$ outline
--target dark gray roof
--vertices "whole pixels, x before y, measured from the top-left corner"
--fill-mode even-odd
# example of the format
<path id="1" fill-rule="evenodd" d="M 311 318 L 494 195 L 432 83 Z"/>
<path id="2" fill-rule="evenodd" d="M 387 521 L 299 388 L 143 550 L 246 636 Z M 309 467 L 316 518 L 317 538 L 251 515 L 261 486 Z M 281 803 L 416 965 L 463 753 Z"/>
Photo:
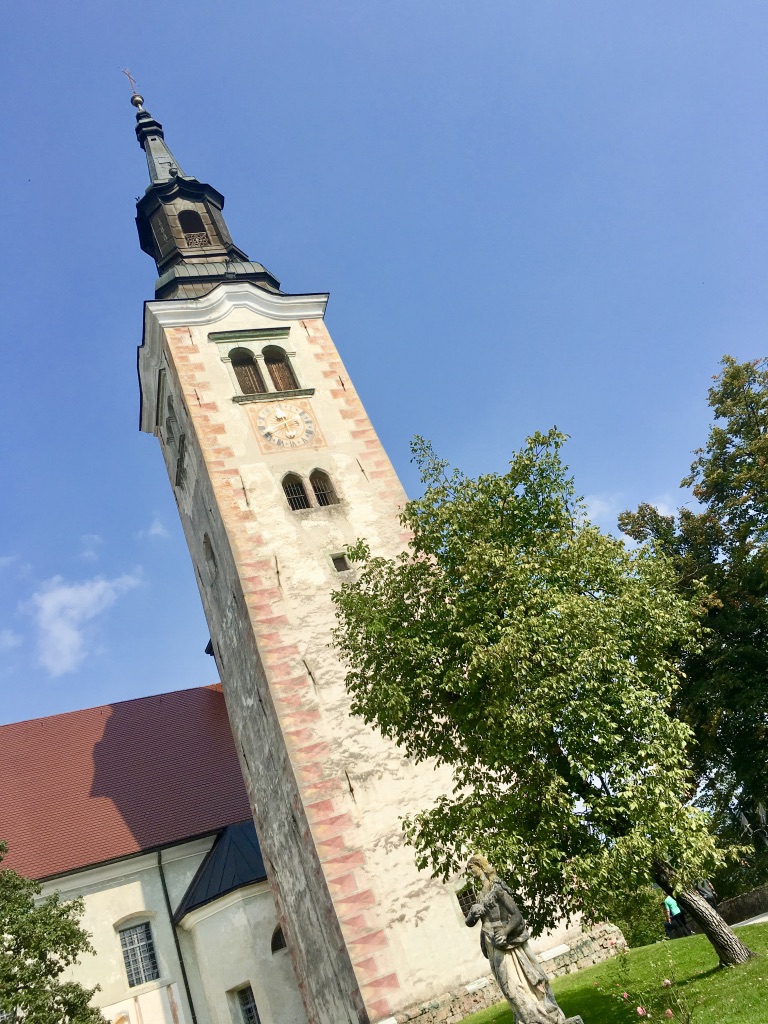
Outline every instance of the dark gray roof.
<path id="1" fill-rule="evenodd" d="M 267 877 L 253 821 L 249 819 L 229 826 L 220 834 L 200 866 L 174 915 L 174 923 L 179 923 L 187 913 L 241 887 L 261 881 Z"/>

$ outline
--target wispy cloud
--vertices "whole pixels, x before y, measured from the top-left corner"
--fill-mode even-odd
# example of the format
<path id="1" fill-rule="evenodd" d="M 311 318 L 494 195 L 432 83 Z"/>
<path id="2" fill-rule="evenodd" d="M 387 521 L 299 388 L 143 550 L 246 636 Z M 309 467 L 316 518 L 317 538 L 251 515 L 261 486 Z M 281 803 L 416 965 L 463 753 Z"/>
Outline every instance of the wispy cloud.
<path id="1" fill-rule="evenodd" d="M 7 628 L 0 629 L 0 652 L 7 652 L 21 645 L 22 639 L 20 635 Z"/>
<path id="2" fill-rule="evenodd" d="M 99 548 L 104 542 L 102 537 L 97 534 L 85 534 L 81 536 L 81 557 L 88 561 L 95 561 L 98 557 Z"/>
<path id="3" fill-rule="evenodd" d="M 618 516 L 621 512 L 627 509 L 633 510 L 638 503 L 627 498 L 625 494 L 613 492 L 602 492 L 585 496 L 584 501 L 586 506 L 589 519 L 603 530 L 616 534 L 620 533 L 617 522 Z M 659 510 L 661 515 L 668 516 L 676 514 L 677 506 L 674 495 L 666 493 L 646 502 Z"/>
<path id="4" fill-rule="evenodd" d="M 80 665 L 87 655 L 85 626 L 112 606 L 121 595 L 139 585 L 141 578 L 139 571 L 112 579 L 97 577 L 77 583 L 68 583 L 60 575 L 45 581 L 32 597 L 28 606 L 34 616 L 38 633 L 38 661 L 54 677 L 73 671 Z"/>
<path id="5" fill-rule="evenodd" d="M 169 537 L 169 532 L 159 517 L 155 514 L 148 528 L 140 530 L 137 536 L 139 540 L 148 539 L 163 539 Z"/>
<path id="6" fill-rule="evenodd" d="M 621 494 L 604 492 L 595 494 L 586 495 L 584 499 L 589 519 L 603 530 L 618 532 L 617 521 L 618 514 L 626 507 Z"/>
<path id="7" fill-rule="evenodd" d="M 5 555 L 0 557 L 0 571 L 8 568 L 18 561 L 19 557 L 18 555 Z"/>

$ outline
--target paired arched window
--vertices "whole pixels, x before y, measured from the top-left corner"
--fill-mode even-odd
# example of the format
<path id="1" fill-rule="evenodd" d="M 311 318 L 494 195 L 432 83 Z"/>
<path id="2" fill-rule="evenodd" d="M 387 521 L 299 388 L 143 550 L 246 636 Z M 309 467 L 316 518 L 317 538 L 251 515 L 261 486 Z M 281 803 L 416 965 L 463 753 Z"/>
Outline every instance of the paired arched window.
<path id="1" fill-rule="evenodd" d="M 282 480 L 283 489 L 290 508 L 295 511 L 312 508 L 312 504 L 304 480 L 296 473 L 289 473 Z M 329 474 L 316 468 L 310 475 L 309 479 L 316 506 L 322 507 L 340 503 Z"/>
<path id="2" fill-rule="evenodd" d="M 229 351 L 229 359 L 242 394 L 247 395 L 268 393 L 263 374 L 252 352 L 244 348 L 237 348 Z M 277 346 L 267 346 L 262 353 L 272 390 L 279 392 L 298 390 L 299 386 L 286 352 Z"/>
<path id="3" fill-rule="evenodd" d="M 183 210 L 178 213 L 179 224 L 184 235 L 185 239 L 185 243 L 189 246 L 205 246 L 210 244 L 210 240 L 201 217 L 197 211 L 193 210 Z"/>
<path id="4" fill-rule="evenodd" d="M 303 481 L 297 474 L 290 473 L 284 477 L 282 483 L 283 489 L 290 508 L 294 511 L 311 508 L 311 505 Z"/>
<path id="5" fill-rule="evenodd" d="M 310 482 L 318 505 L 322 507 L 338 503 L 338 498 L 329 475 L 321 470 L 314 470 L 310 475 Z"/>
<path id="6" fill-rule="evenodd" d="M 247 349 L 236 349 L 229 353 L 236 378 L 243 394 L 263 394 L 266 390 L 261 373 L 252 354 Z"/>
<path id="7" fill-rule="evenodd" d="M 287 356 L 284 350 L 276 346 L 268 346 L 263 351 L 266 366 L 276 391 L 288 391 L 298 389 L 298 384 Z"/>

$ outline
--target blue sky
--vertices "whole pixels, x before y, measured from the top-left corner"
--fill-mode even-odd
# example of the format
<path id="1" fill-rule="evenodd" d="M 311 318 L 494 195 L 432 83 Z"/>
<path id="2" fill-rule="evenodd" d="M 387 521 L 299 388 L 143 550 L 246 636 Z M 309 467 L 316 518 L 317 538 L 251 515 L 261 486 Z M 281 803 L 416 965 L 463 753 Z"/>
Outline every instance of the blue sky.
<path id="1" fill-rule="evenodd" d="M 182 167 L 225 193 L 227 222 L 237 244 L 276 275 L 286 291 L 331 291 L 327 323 L 406 488 L 418 488 L 407 445 L 415 432 L 431 438 L 440 453 L 470 473 L 499 469 L 528 433 L 555 424 L 571 435 L 566 457 L 599 523 L 610 528 L 618 510 L 648 499 L 671 507 L 685 499 L 677 487 L 709 425 L 706 390 L 724 352 L 743 359 L 766 355 L 768 240 L 768 137 L 766 125 L 768 6 L 761 2 L 453 2 L 449 0 L 301 0 L 276 5 L 243 0 L 55 4 L 29 0 L 6 11 L 2 45 L 3 137 L 2 344 L 0 598 L 0 720 L 5 722 L 215 681 L 215 665 L 203 653 L 208 633 L 156 440 L 139 433 L 135 362 L 144 300 L 153 297 L 154 265 L 138 248 L 133 205 L 147 184 L 145 160 L 135 140 L 129 87 L 118 69 L 128 65 Z"/>

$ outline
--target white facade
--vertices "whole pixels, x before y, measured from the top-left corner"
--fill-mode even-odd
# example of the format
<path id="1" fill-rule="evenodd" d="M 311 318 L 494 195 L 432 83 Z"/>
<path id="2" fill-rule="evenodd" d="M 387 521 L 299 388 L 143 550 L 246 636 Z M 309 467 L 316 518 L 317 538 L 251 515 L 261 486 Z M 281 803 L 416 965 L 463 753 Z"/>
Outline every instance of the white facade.
<path id="1" fill-rule="evenodd" d="M 82 925 L 91 935 L 95 954 L 82 957 L 79 965 L 67 971 L 67 977 L 87 987 L 101 986 L 93 1000 L 110 1024 L 247 1024 L 237 992 L 250 985 L 261 1024 L 305 1024 L 306 1018 L 286 947 L 272 953 L 271 944 L 278 925 L 269 884 L 265 881 L 242 887 L 189 912 L 175 929 L 179 944 L 177 950 L 172 917 L 215 839 L 208 837 L 161 850 L 162 875 L 156 851 L 53 879 L 43 884 L 43 894 L 59 890 L 63 898 L 84 897 L 85 907 Z M 131 986 L 119 936 L 121 929 L 148 923 L 160 977 Z M 163 879 L 169 896 L 166 902 Z"/>

